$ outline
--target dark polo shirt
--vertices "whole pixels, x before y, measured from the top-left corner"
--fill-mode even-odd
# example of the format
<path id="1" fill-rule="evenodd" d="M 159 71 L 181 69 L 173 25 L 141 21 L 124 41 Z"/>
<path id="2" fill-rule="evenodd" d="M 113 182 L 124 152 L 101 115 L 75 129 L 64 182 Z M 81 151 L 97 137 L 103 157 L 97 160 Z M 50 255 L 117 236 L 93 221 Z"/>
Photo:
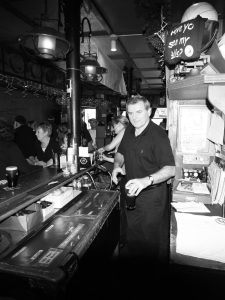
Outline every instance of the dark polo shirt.
<path id="1" fill-rule="evenodd" d="M 135 128 L 131 125 L 127 126 L 125 133 L 118 149 L 118 152 L 124 155 L 126 172 L 128 180 L 135 178 L 142 178 L 156 172 L 164 166 L 175 166 L 174 156 L 173 155 L 169 139 L 165 131 L 159 126 L 150 120 L 149 124 L 141 134 L 135 137 Z"/>

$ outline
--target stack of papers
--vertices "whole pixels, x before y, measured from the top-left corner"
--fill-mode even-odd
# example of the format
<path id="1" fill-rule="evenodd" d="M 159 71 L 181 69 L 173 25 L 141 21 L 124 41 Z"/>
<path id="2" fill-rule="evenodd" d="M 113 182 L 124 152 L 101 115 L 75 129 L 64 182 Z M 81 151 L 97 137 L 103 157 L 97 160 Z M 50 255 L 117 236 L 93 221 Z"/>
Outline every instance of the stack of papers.
<path id="1" fill-rule="evenodd" d="M 178 183 L 177 189 L 178 191 L 187 192 L 189 192 L 197 194 L 210 194 L 209 190 L 207 186 L 207 183 L 197 182 L 186 181 L 182 181 Z"/>
<path id="2" fill-rule="evenodd" d="M 204 203 L 191 201 L 189 202 L 172 202 L 171 205 L 175 208 L 177 212 L 195 213 L 210 213 L 209 209 L 203 204 Z"/>

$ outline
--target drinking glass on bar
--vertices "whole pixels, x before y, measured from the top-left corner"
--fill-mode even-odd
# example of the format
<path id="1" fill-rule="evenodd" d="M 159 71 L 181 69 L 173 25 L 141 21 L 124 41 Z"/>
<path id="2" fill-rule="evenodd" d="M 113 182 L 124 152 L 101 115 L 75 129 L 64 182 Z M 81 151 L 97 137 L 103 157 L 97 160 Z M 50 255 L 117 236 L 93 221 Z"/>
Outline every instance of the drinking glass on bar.
<path id="1" fill-rule="evenodd" d="M 18 171 L 18 167 L 16 166 L 10 166 L 6 167 L 6 175 L 8 186 L 9 188 L 13 188 L 17 186 L 18 176 L 19 175 Z"/>

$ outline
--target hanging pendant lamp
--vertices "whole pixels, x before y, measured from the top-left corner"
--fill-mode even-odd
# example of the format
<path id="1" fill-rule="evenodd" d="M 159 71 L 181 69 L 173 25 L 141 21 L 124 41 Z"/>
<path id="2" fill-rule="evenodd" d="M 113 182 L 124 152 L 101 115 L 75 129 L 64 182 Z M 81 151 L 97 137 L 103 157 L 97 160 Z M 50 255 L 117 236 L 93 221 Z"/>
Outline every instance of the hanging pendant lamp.
<path id="1" fill-rule="evenodd" d="M 21 35 L 18 40 L 20 45 L 25 52 L 29 54 L 43 59 L 52 60 L 65 60 L 66 56 L 70 49 L 70 44 L 64 37 L 64 35 L 55 29 L 49 26 L 49 24 L 53 24 L 52 19 L 49 19 L 47 14 L 47 0 L 45 0 L 45 12 L 40 19 L 40 26 L 36 26 L 31 32 Z M 57 21 L 59 25 L 59 21 L 60 20 L 53 20 Z M 46 23 L 48 26 L 45 26 Z"/>
<path id="2" fill-rule="evenodd" d="M 82 20 L 81 26 L 81 30 L 82 44 L 84 41 L 84 23 L 86 20 L 89 28 L 88 39 L 88 52 L 84 52 L 82 56 L 82 59 L 80 63 L 81 76 L 81 80 L 82 79 L 86 81 L 99 82 L 103 79 L 103 74 L 107 73 L 107 69 L 103 67 L 101 67 L 98 61 L 97 53 L 92 53 L 91 50 L 91 40 L 90 42 L 92 32 L 91 31 L 91 25 L 89 19 L 85 16 Z"/>

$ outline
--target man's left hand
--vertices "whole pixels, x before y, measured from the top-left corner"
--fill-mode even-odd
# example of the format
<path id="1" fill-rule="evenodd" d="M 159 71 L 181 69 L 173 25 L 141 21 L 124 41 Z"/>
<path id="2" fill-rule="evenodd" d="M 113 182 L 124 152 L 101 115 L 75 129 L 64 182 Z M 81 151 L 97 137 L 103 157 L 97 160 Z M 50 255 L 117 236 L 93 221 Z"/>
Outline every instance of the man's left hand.
<path id="1" fill-rule="evenodd" d="M 137 196 L 142 190 L 149 186 L 149 180 L 146 176 L 145 178 L 132 179 L 127 182 L 125 186 L 128 187 L 129 187 L 129 194 Z"/>

